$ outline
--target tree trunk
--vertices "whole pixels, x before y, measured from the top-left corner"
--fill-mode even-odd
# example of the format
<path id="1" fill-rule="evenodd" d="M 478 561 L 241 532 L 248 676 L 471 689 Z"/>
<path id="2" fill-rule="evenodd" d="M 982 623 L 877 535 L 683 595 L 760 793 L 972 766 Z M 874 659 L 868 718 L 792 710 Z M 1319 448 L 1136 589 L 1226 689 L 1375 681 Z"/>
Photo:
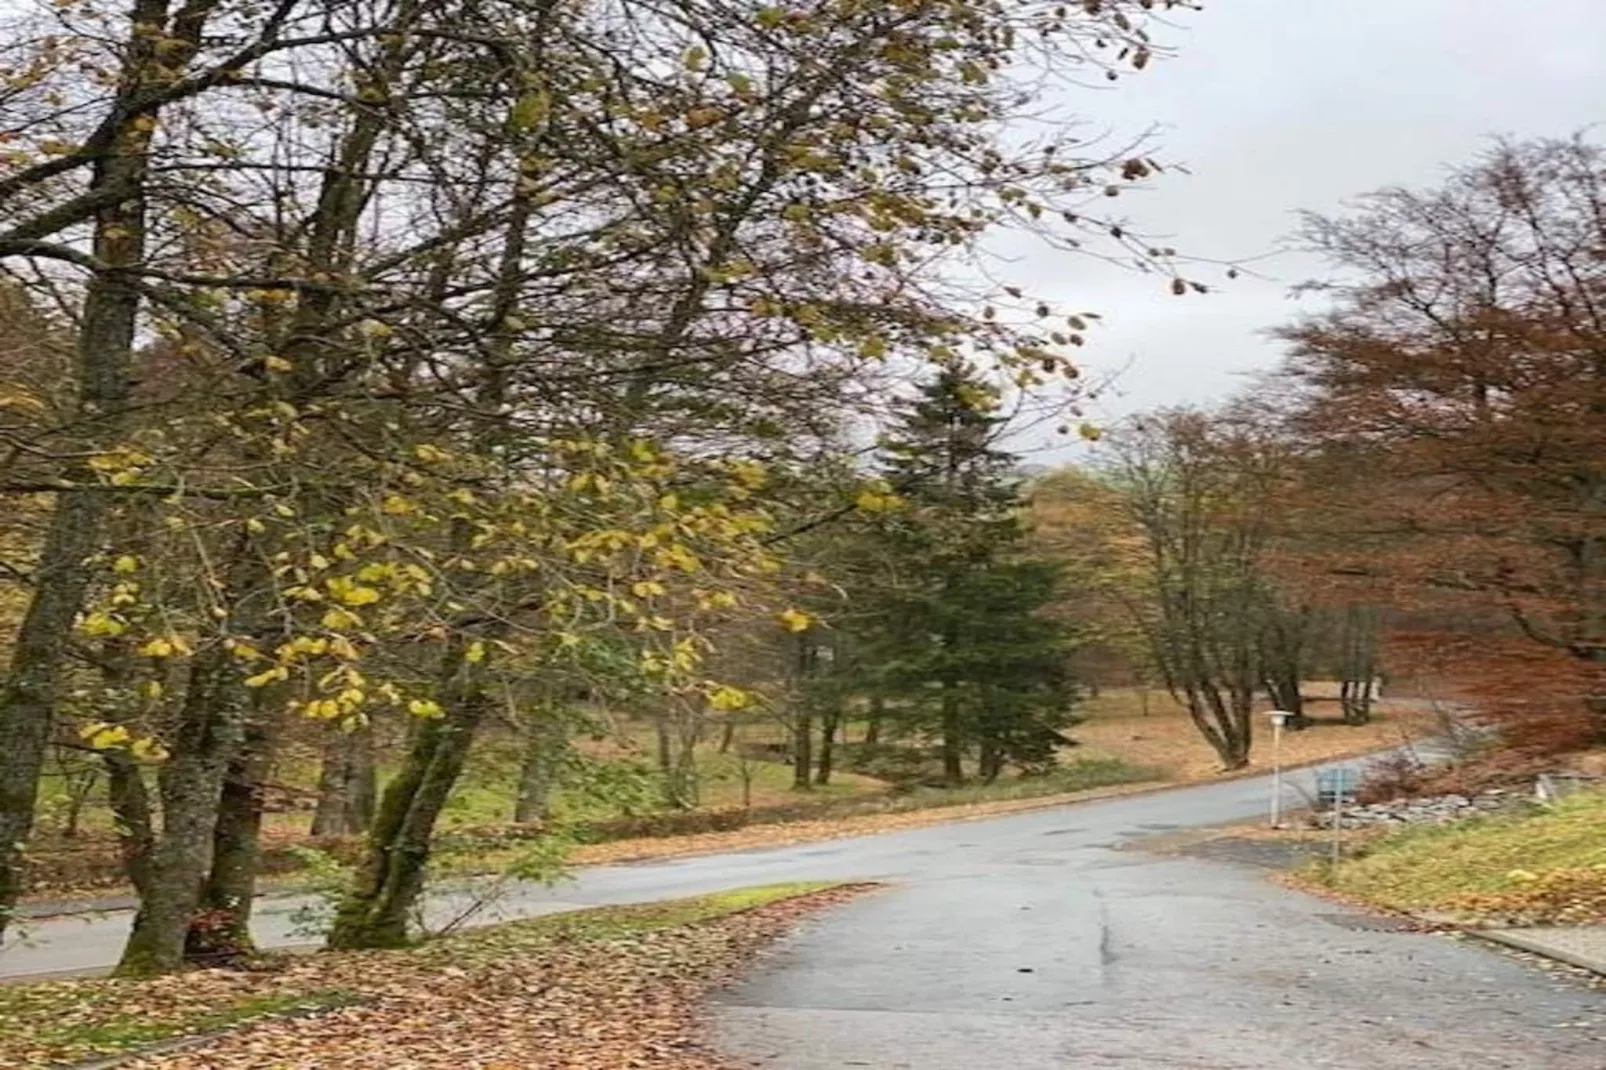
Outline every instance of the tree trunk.
<path id="1" fill-rule="evenodd" d="M 243 741 L 249 703 L 231 654 L 219 645 L 201 651 L 193 660 L 177 739 L 159 777 L 163 824 L 149 855 L 148 882 L 116 972 L 117 976 L 146 976 L 173 971 L 183 964 L 187 934 L 210 866 L 224 778 Z"/>
<path id="2" fill-rule="evenodd" d="M 818 651 L 811 633 L 806 630 L 797 634 L 795 705 L 793 728 L 794 768 L 794 790 L 807 791 L 812 790 L 813 748 L 813 698 L 809 686 L 817 667 Z"/>
<path id="3" fill-rule="evenodd" d="M 664 801 L 667 806 L 678 809 L 688 809 L 695 806 L 695 738 L 680 739 L 672 722 L 673 712 L 665 708 L 654 715 L 654 720 L 657 743 L 658 762 L 661 775 Z"/>
<path id="4" fill-rule="evenodd" d="M 1308 720 L 1303 713 L 1303 699 L 1299 674 L 1282 673 L 1269 678 L 1263 685 L 1276 708 L 1292 714 L 1287 727 L 1296 730 L 1302 729 L 1308 726 Z"/>
<path id="5" fill-rule="evenodd" d="M 1213 685 L 1197 684 L 1187 688 L 1185 696 L 1190 715 L 1196 726 L 1216 752 L 1225 771 L 1239 770 L 1248 765 L 1251 742 L 1249 718 L 1236 716 L 1218 690 Z"/>
<path id="6" fill-rule="evenodd" d="M 1370 721 L 1376 665 L 1377 628 L 1375 611 L 1370 606 L 1352 605 L 1346 609 L 1341 640 L 1342 651 L 1340 701 L 1345 724 L 1364 725 Z"/>
<path id="7" fill-rule="evenodd" d="M 230 762 L 224 778 L 214 832 L 211 865 L 186 937 L 185 960 L 212 965 L 236 960 L 256 950 L 249 930 L 260 856 L 260 834 L 264 810 L 263 788 L 271 770 L 278 733 L 278 711 L 258 702 L 256 713 L 247 726 L 243 746 Z"/>
<path id="8" fill-rule="evenodd" d="M 544 822 L 549 815 L 551 794 L 557 784 L 568 749 L 567 725 L 556 704 L 544 703 L 530 712 L 530 723 L 526 730 L 526 746 L 521 768 L 514 820 L 519 823 Z"/>
<path id="9" fill-rule="evenodd" d="M 736 721 L 728 716 L 723 724 L 718 752 L 722 755 L 728 753 L 735 740 L 736 728 Z"/>
<path id="10" fill-rule="evenodd" d="M 866 745 L 874 745 L 879 743 L 880 734 L 885 711 L 885 698 L 880 695 L 875 695 L 870 698 L 864 741 Z"/>
<path id="11" fill-rule="evenodd" d="M 958 786 L 964 782 L 963 760 L 963 737 L 957 687 L 952 681 L 942 681 L 941 727 L 941 750 L 944 780 L 951 786 Z"/>
<path id="12" fill-rule="evenodd" d="M 101 209 L 96 216 L 91 251 L 99 266 L 87 286 L 76 338 L 77 425 L 83 432 L 56 445 L 66 452 L 86 458 L 119 442 L 123 428 L 122 412 L 129 396 L 141 293 L 136 279 L 121 270 L 139 265 L 146 258 L 147 206 L 144 196 L 156 107 L 134 108 L 134 100 L 148 93 L 152 79 L 178 79 L 190 63 L 214 3 L 193 3 L 168 27 L 167 0 L 138 0 L 128 17 L 132 28 L 112 109 L 107 148 L 96 162 L 87 193 L 126 189 L 126 197 Z M 21 848 L 31 832 L 38 779 L 53 724 L 58 680 L 74 620 L 84 603 L 91 575 L 85 561 L 99 550 L 111 498 L 86 462 L 64 471 L 63 482 L 98 488 L 58 493 L 33 580 L 33 595 L 14 640 L 9 670 L 0 685 L 0 889 L 0 934 L 4 931 L 21 886 Z"/>
<path id="13" fill-rule="evenodd" d="M 333 730 L 323 751 L 316 807 L 310 833 L 316 837 L 333 837 L 358 835 L 368 831 L 373 819 L 377 790 L 372 727 L 364 725 L 348 731 Z"/>
<path id="14" fill-rule="evenodd" d="M 821 740 L 814 782 L 819 785 L 828 785 L 833 771 L 833 761 L 835 740 L 842 713 L 841 707 L 833 704 L 822 713 L 821 726 Z"/>
<path id="15" fill-rule="evenodd" d="M 794 790 L 807 791 L 812 789 L 813 749 L 813 719 L 811 711 L 804 705 L 794 714 L 793 743 Z"/>
<path id="16" fill-rule="evenodd" d="M 114 819 L 124 871 L 138 894 L 143 896 L 149 887 L 149 864 L 155 841 L 153 822 L 148 790 L 141 770 L 127 752 L 119 749 L 100 752 L 108 772 L 108 801 Z"/>
<path id="17" fill-rule="evenodd" d="M 489 705 L 483 686 L 483 666 L 466 662 L 467 641 L 458 636 L 449 643 L 439 675 L 439 700 L 445 715 L 414 723 L 407 760 L 384 790 L 365 853 L 352 887 L 338 907 L 327 944 L 332 949 L 401 947 L 409 941 L 408 918 L 423 889 L 433 828 L 464 766 L 475 733 Z"/>
<path id="18" fill-rule="evenodd" d="M 993 737 L 987 736 L 980 741 L 978 763 L 978 773 L 985 783 L 994 783 L 1001 774 L 1003 765 L 1001 748 Z"/>

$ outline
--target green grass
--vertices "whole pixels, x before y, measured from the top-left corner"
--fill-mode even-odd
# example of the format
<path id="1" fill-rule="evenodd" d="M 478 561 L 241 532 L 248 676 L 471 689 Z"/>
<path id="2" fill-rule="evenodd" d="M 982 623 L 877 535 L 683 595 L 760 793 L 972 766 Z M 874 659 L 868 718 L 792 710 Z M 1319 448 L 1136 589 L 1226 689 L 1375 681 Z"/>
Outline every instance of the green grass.
<path id="1" fill-rule="evenodd" d="M 1551 808 L 1476 818 L 1448 826 L 1417 826 L 1389 835 L 1368 846 L 1363 856 L 1342 864 L 1336 874 L 1322 874 L 1325 883 L 1400 910 L 1429 910 L 1439 908 L 1454 896 L 1470 893 L 1502 893 L 1520 890 L 1529 881 L 1550 871 L 1606 865 L 1606 793 L 1577 794 Z"/>
<path id="2" fill-rule="evenodd" d="M 1152 770 L 1136 766 L 1116 758 L 1089 758 L 1067 763 L 1041 776 L 1002 779 L 990 784 L 977 783 L 956 788 L 922 788 L 888 799 L 881 808 L 894 812 L 981 803 L 1026 799 L 1073 793 L 1097 788 L 1157 779 L 1159 774 Z"/>
<path id="3" fill-rule="evenodd" d="M 790 794 L 779 808 L 754 811 L 751 824 L 782 827 L 793 822 L 844 820 L 860 817 L 1066 795 L 1102 787 L 1157 780 L 1159 773 L 1110 758 L 1089 758 L 1066 764 L 1045 775 L 1000 780 L 991 784 L 976 783 L 956 788 L 918 788 L 904 793 L 838 796 L 822 790 Z M 431 857 L 432 871 L 439 877 L 470 877 L 503 872 L 529 849 L 527 845 L 511 844 L 442 845 Z M 641 833 L 641 838 L 674 839 L 674 833 Z"/>

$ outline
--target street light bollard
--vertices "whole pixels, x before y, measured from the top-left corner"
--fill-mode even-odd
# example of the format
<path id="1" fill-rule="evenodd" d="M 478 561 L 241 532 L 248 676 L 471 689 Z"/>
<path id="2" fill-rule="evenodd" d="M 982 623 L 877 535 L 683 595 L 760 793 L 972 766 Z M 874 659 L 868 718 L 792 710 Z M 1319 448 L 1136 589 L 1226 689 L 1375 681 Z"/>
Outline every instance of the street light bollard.
<path id="1" fill-rule="evenodd" d="M 1273 735 L 1273 778 L 1270 805 L 1270 828 L 1277 829 L 1282 827 L 1282 790 L 1283 786 L 1280 750 L 1282 733 L 1288 721 L 1294 714 L 1281 710 L 1271 710 L 1268 715 L 1272 723 Z"/>

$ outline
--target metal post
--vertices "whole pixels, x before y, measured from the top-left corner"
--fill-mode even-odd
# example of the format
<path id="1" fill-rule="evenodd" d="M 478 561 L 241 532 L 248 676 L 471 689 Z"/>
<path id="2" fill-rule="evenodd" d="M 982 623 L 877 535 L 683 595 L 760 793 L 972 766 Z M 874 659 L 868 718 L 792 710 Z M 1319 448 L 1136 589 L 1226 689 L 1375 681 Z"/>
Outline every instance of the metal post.
<path id="1" fill-rule="evenodd" d="M 1331 862 L 1335 881 L 1338 867 L 1341 861 L 1342 841 L 1342 818 L 1345 796 L 1345 781 L 1341 773 L 1335 782 L 1332 824 L 1333 835 L 1331 844 L 1332 852 Z"/>
<path id="2" fill-rule="evenodd" d="M 1281 816 L 1283 781 L 1280 754 L 1282 732 L 1287 719 L 1290 715 L 1284 711 L 1275 710 L 1270 712 L 1273 729 L 1273 784 L 1270 805 L 1270 825 L 1274 830 L 1281 827 Z"/>

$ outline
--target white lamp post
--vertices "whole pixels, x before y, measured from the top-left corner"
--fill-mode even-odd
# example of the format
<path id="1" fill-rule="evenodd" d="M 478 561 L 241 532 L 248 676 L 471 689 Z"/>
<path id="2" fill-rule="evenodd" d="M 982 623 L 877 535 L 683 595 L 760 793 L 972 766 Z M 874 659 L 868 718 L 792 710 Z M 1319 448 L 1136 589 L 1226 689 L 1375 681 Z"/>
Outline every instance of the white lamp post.
<path id="1" fill-rule="evenodd" d="M 1281 828 L 1282 785 L 1282 775 L 1280 751 L 1282 733 L 1288 719 L 1294 715 L 1287 711 L 1273 710 L 1269 714 L 1273 730 L 1273 782 L 1270 805 L 1270 824 L 1273 829 Z"/>

